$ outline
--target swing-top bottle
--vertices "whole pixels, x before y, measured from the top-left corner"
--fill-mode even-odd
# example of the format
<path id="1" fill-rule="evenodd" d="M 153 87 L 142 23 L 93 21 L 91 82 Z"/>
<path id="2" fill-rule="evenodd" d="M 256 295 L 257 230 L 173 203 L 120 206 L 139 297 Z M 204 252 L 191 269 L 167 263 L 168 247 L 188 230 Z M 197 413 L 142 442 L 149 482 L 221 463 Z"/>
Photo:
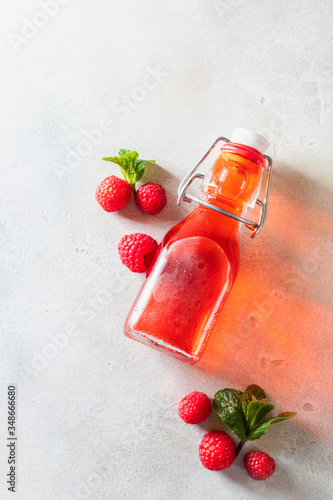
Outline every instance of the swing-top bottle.
<path id="1" fill-rule="evenodd" d="M 156 256 L 149 269 L 143 285 L 132 307 L 125 324 L 124 331 L 127 336 L 173 356 L 189 364 L 193 364 L 199 360 L 238 273 L 240 262 L 240 252 L 239 243 L 241 226 L 245 224 L 252 229 L 252 237 L 261 227 L 265 219 L 270 176 L 271 159 L 263 154 L 269 145 L 265 137 L 246 129 L 237 129 L 233 132 L 231 142 L 223 138 L 218 138 L 203 159 L 205 159 L 213 148 L 220 147 L 219 155 L 206 175 L 193 173 L 185 178 L 180 187 L 180 199 L 198 202 L 198 206 L 180 222 L 167 232 L 160 245 Z M 203 199 L 199 199 L 186 193 L 185 190 L 194 179 L 200 177 L 203 181 Z M 261 220 L 258 225 L 245 218 L 246 212 L 254 207 L 257 202 L 261 207 Z M 264 203 L 257 199 L 264 170 L 268 168 Z"/>

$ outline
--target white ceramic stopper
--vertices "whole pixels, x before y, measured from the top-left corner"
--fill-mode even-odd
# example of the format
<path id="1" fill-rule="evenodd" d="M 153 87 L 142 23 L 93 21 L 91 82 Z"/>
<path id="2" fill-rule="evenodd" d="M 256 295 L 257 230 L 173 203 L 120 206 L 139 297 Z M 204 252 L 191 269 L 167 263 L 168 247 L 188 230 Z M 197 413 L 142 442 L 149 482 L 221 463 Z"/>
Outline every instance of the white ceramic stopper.
<path id="1" fill-rule="evenodd" d="M 269 148 L 269 143 L 267 139 L 263 136 L 251 130 L 243 128 L 237 128 L 232 132 L 231 141 L 232 142 L 249 146 L 258 150 L 262 154 Z"/>

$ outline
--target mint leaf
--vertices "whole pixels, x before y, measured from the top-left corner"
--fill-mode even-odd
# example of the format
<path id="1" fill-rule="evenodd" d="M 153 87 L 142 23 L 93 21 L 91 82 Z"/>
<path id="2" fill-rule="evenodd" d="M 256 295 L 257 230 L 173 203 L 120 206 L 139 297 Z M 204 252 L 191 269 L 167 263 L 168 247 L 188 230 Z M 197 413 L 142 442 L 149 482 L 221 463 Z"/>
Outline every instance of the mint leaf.
<path id="1" fill-rule="evenodd" d="M 138 159 L 136 162 L 136 181 L 139 181 L 142 177 L 144 173 L 147 163 L 151 163 L 155 161 L 142 160 Z"/>
<path id="2" fill-rule="evenodd" d="M 246 416 L 248 428 L 250 430 L 255 426 L 257 426 L 268 413 L 274 409 L 274 405 L 262 401 L 254 400 L 250 401 L 247 407 L 247 414 Z"/>
<path id="3" fill-rule="evenodd" d="M 241 400 L 242 392 L 234 389 L 227 389 L 218 391 L 214 396 L 213 405 L 219 416 L 226 426 L 230 428 L 234 434 L 235 434 L 242 440 L 246 440 L 246 434 L 247 424 L 242 409 Z"/>
<path id="4" fill-rule="evenodd" d="M 253 400 L 253 395 L 256 400 L 261 400 L 266 399 L 266 395 L 262 388 L 261 388 L 257 385 L 253 384 L 249 386 L 248 386 L 243 393 L 241 401 L 242 407 L 244 414 L 244 415 L 247 420 L 247 409 L 249 402 Z"/>
<path id="5" fill-rule="evenodd" d="M 131 150 L 127 149 L 120 149 L 118 153 L 120 157 L 122 157 L 128 154 L 129 153 L 131 153 Z"/>
<path id="6" fill-rule="evenodd" d="M 136 151 L 132 151 L 127 149 L 121 149 L 118 153 L 119 156 L 109 157 L 104 157 L 103 160 L 109 161 L 115 163 L 120 166 L 123 175 L 126 180 L 134 187 L 135 183 L 141 179 L 144 173 L 147 163 L 153 162 L 156 160 L 139 160 L 139 155 Z"/>
<path id="7" fill-rule="evenodd" d="M 119 150 L 123 152 L 123 154 L 121 157 L 122 162 L 122 166 L 121 168 L 124 178 L 131 184 L 135 184 L 136 180 L 135 175 L 136 171 L 135 166 L 137 158 L 138 160 L 139 154 L 135 151 L 129 151 L 125 153 L 126 150 Z"/>
<path id="8" fill-rule="evenodd" d="M 271 424 L 277 423 L 293 417 L 298 413 L 289 411 L 290 412 L 285 412 L 281 413 L 276 417 L 267 420 L 263 422 L 251 431 L 249 435 L 247 436 L 247 440 L 253 440 L 261 438 L 266 432 L 268 428 Z"/>
<path id="9" fill-rule="evenodd" d="M 214 400 L 213 403 L 216 410 L 222 412 L 231 412 L 236 410 L 241 409 L 241 402 L 242 392 L 235 389 L 230 389 L 226 388 L 217 392 L 214 396 Z"/>
<path id="10" fill-rule="evenodd" d="M 104 157 L 101 159 L 108 161 L 113 162 L 119 165 L 120 166 L 122 166 L 122 162 L 121 158 L 119 158 L 115 156 L 116 157 Z"/>

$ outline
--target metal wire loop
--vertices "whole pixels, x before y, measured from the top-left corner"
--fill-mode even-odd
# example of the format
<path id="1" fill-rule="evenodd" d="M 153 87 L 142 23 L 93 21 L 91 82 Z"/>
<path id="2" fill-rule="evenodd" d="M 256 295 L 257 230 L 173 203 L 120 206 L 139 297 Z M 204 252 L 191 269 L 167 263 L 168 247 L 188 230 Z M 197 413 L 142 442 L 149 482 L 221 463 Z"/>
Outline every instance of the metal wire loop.
<path id="1" fill-rule="evenodd" d="M 202 174 L 196 172 L 199 167 L 207 157 L 218 142 L 222 141 L 225 143 L 231 141 L 223 137 L 219 137 L 213 144 L 198 163 L 185 177 L 180 184 L 178 190 L 178 195 L 177 206 L 183 201 L 188 202 L 195 202 L 207 208 L 209 208 L 221 214 L 245 224 L 247 228 L 252 229 L 251 238 L 254 238 L 262 228 L 265 223 L 267 216 L 267 210 L 270 188 L 272 165 L 272 160 L 269 156 L 265 155 L 264 156 L 267 162 L 267 169 L 266 182 L 264 196 L 264 201 L 257 199 L 256 202 L 260 207 L 260 214 L 258 223 L 242 217 L 226 210 L 220 208 L 204 200 L 202 200 L 186 192 L 186 190 L 196 178 L 203 180 L 205 176 Z"/>

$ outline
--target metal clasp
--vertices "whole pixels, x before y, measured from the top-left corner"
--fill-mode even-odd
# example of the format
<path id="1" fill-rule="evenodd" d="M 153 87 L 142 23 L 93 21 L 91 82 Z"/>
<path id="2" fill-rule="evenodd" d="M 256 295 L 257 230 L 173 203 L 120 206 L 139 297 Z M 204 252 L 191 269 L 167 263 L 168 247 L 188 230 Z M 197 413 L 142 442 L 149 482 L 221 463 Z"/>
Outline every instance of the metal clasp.
<path id="1" fill-rule="evenodd" d="M 197 203 L 245 224 L 247 228 L 252 229 L 251 238 L 254 238 L 263 226 L 266 220 L 271 178 L 272 166 L 272 160 L 269 156 L 265 155 L 264 156 L 267 162 L 267 169 L 265 190 L 263 202 L 257 198 L 256 202 L 260 207 L 260 214 L 258 223 L 242 217 L 215 206 L 210 203 L 200 199 L 186 192 L 186 190 L 196 178 L 204 179 L 205 175 L 196 172 L 199 167 L 211 152 L 219 141 L 226 143 L 231 141 L 224 137 L 218 137 L 210 148 L 198 163 L 184 178 L 178 188 L 178 195 L 177 206 L 183 201 L 189 202 L 193 201 Z"/>

